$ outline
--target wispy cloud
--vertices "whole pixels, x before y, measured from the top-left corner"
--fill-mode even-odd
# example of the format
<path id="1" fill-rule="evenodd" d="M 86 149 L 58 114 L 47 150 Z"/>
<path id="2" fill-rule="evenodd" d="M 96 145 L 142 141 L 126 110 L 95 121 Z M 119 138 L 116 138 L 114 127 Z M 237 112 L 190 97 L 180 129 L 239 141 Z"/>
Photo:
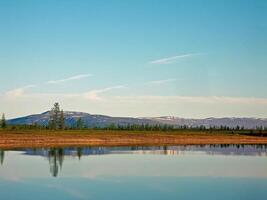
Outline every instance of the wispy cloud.
<path id="1" fill-rule="evenodd" d="M 239 97 L 219 96 L 162 96 L 146 95 L 144 96 L 119 96 L 113 97 L 119 100 L 131 101 L 135 101 L 146 102 L 144 101 L 151 102 L 177 102 L 175 103 L 182 102 L 189 103 L 210 104 L 231 104 L 231 105 L 235 104 L 239 105 L 241 104 L 245 105 L 247 104 L 256 105 L 258 104 L 267 105 L 267 98 L 247 97 Z"/>
<path id="2" fill-rule="evenodd" d="M 55 80 L 51 80 L 45 83 L 50 84 L 58 84 L 70 81 L 83 79 L 89 77 L 93 75 L 91 74 L 81 74 L 79 75 L 78 75 L 70 77 L 63 79 Z"/>
<path id="3" fill-rule="evenodd" d="M 36 93 L 28 91 L 21 93 L 8 93 L 18 95 L 13 98 L 8 98 L 8 96 L 1 96 L 0 100 L 0 104 L 3 108 L 2 110 L 13 117 L 31 113 L 40 112 L 41 107 L 45 108 L 55 102 L 59 102 L 63 105 L 67 105 L 65 109 L 73 109 L 93 113 L 104 114 L 116 116 L 143 116 L 158 116 L 171 115 L 175 116 L 201 118 L 213 116 L 214 117 L 232 116 L 247 117 L 266 117 L 267 109 L 267 98 L 247 97 L 214 96 L 181 96 L 177 95 L 171 96 L 143 95 L 124 95 L 121 93 L 114 94 L 113 90 L 126 88 L 123 86 L 116 86 L 79 93 Z M 10 111 L 10 105 L 12 105 L 12 109 Z"/>
<path id="4" fill-rule="evenodd" d="M 11 90 L 6 92 L 6 96 L 9 97 L 18 97 L 22 96 L 25 92 L 27 90 L 31 88 L 38 87 L 35 85 L 27 85 L 25 86 Z"/>
<path id="5" fill-rule="evenodd" d="M 27 85 L 22 87 L 11 90 L 6 92 L 2 97 L 15 97 L 15 99 L 24 98 L 32 98 L 36 99 L 41 98 L 59 97 L 66 98 L 74 98 L 94 100 L 101 100 L 114 101 L 118 102 L 123 101 L 130 102 L 135 101 L 140 102 L 153 102 L 157 101 L 161 102 L 183 102 L 190 103 L 213 104 L 219 103 L 226 104 L 239 104 L 237 105 L 244 104 L 259 105 L 259 104 L 263 105 L 267 105 L 267 98 L 251 97 L 240 97 L 218 96 L 167 96 L 148 95 L 142 96 L 117 96 L 111 95 L 103 97 L 100 95 L 113 90 L 128 88 L 123 85 L 117 85 L 99 89 L 94 89 L 86 92 L 76 93 L 36 93 L 27 91 L 38 86 L 36 85 Z M 159 80 L 147 82 L 153 84 L 162 84 L 175 81 L 178 79 L 171 78 L 169 79 Z"/>
<path id="6" fill-rule="evenodd" d="M 190 54 L 185 54 L 173 56 L 171 57 L 163 58 L 155 60 L 148 62 L 151 64 L 157 64 L 162 65 L 167 64 L 171 64 L 175 62 L 179 59 L 185 58 L 187 57 L 191 57 L 199 54 L 194 53 L 194 54 L 192 53 Z"/>
<path id="7" fill-rule="evenodd" d="M 176 81 L 177 79 L 172 78 L 170 79 L 157 80 L 153 81 L 147 82 L 147 84 L 152 85 L 161 85 L 167 83 Z"/>
<path id="8" fill-rule="evenodd" d="M 6 92 L 3 97 L 7 97 L 9 99 L 25 99 L 29 98 L 33 99 L 44 98 L 49 98 L 47 99 L 54 98 L 58 98 L 62 99 L 67 98 L 77 98 L 96 101 L 102 100 L 105 100 L 105 98 L 102 98 L 101 95 L 102 94 L 113 90 L 126 88 L 126 86 L 120 85 L 108 87 L 100 89 L 94 89 L 86 92 L 76 93 L 37 93 L 27 92 L 28 89 L 38 86 L 34 85 L 28 85 L 23 87 L 22 87 L 11 90 Z"/>
<path id="9" fill-rule="evenodd" d="M 98 95 L 112 90 L 119 89 L 121 89 L 126 88 L 126 87 L 122 85 L 117 85 L 119 86 L 114 86 L 101 89 L 93 90 L 83 93 L 82 96 L 83 96 L 87 99 L 92 100 L 99 100 L 103 99 Z"/>
<path id="10" fill-rule="evenodd" d="M 29 89 L 34 87 L 38 87 L 41 85 L 37 85 L 31 84 L 33 85 L 28 85 L 14 89 L 11 90 L 6 92 L 5 95 L 8 97 L 16 98 L 17 97 L 25 96 L 25 92 Z M 46 84 L 58 84 L 74 80 L 78 80 L 92 76 L 92 74 L 81 74 L 79 75 L 78 75 L 70 77 L 64 79 L 56 80 L 51 80 L 44 83 Z"/>

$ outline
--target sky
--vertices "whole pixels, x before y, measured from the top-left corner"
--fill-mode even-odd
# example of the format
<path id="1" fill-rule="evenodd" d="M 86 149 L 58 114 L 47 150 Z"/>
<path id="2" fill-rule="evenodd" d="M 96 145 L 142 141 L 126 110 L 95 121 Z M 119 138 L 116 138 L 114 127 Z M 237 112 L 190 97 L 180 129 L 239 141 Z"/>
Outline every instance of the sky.
<path id="1" fill-rule="evenodd" d="M 63 110 L 80 111 L 96 114 L 139 117 L 173 116 L 191 118 L 222 117 L 248 117 L 267 118 L 267 1 L 263 0 L 164 0 L 101 0 L 97 1 L 83 0 L 26 0 L 0 0 L 0 113 L 4 112 L 8 118 L 43 112 L 50 109 L 54 102 L 59 102 Z"/>

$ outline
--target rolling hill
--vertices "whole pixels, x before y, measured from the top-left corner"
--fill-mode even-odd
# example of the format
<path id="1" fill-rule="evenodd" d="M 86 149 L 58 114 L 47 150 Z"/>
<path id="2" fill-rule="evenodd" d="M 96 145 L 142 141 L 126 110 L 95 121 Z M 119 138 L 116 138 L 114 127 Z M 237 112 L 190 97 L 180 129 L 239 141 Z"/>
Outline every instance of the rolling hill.
<path id="1" fill-rule="evenodd" d="M 208 127 L 212 127 L 217 126 L 215 127 L 223 126 L 234 127 L 238 126 L 253 129 L 257 127 L 267 127 L 267 119 L 257 118 L 226 118 L 228 117 L 222 118 L 216 118 L 194 119 L 190 119 L 175 117 L 168 116 L 158 117 L 142 118 L 122 117 L 114 117 L 103 115 L 93 115 L 88 113 L 80 112 L 64 111 L 66 125 L 70 126 L 74 125 L 79 118 L 83 120 L 86 126 L 91 127 L 97 126 L 100 127 L 105 127 L 111 124 L 127 125 L 128 124 L 151 124 L 149 125 L 158 124 L 167 124 L 172 125 L 176 127 L 186 125 L 191 127 L 202 126 Z M 8 123 L 12 125 L 20 125 L 25 124 L 30 125 L 32 124 L 47 125 L 49 121 L 49 111 L 42 113 L 8 120 Z"/>

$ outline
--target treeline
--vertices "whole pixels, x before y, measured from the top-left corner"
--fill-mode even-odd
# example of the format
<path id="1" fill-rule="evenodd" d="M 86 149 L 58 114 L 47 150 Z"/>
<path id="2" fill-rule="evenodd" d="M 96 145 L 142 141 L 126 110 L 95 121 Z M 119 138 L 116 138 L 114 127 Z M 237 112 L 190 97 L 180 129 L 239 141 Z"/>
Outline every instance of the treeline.
<path id="1" fill-rule="evenodd" d="M 169 131 L 167 132 L 174 131 L 183 131 L 187 132 L 194 131 L 198 132 L 199 131 L 210 133 L 217 132 L 225 132 L 235 134 L 233 133 L 256 134 L 267 134 L 267 127 L 258 127 L 255 129 L 247 129 L 238 126 L 234 127 L 217 126 L 209 127 L 201 126 L 193 127 L 184 125 L 182 126 L 176 126 L 164 124 L 126 124 L 124 125 L 112 123 L 112 124 L 105 126 L 91 125 L 93 126 L 87 126 L 85 122 L 80 117 L 70 126 L 66 125 L 64 121 L 64 126 L 60 125 L 55 125 L 50 122 L 48 125 L 40 125 L 36 123 L 31 125 L 7 125 L 5 129 L 18 130 L 103 130 L 126 131 Z"/>
<path id="2" fill-rule="evenodd" d="M 234 127 L 222 126 L 214 126 L 210 127 L 202 126 L 186 126 L 188 125 L 177 126 L 165 124 L 131 124 L 123 125 L 115 124 L 113 123 L 106 127 L 98 127 L 96 126 L 92 128 L 94 129 L 109 130 L 123 130 L 136 131 L 134 130 L 141 131 L 204 131 L 209 132 L 211 133 L 216 131 L 217 132 L 222 131 L 231 133 L 235 133 L 240 132 L 238 133 L 244 132 L 252 134 L 255 133 L 263 134 L 263 133 L 267 134 L 267 127 L 259 126 L 261 127 L 256 127 L 256 129 L 246 129 L 243 127 L 238 126 Z M 86 129 L 86 127 L 83 128 Z"/>
<path id="3" fill-rule="evenodd" d="M 136 130 L 141 131 L 172 131 L 177 129 L 172 125 L 162 124 L 153 124 L 155 125 L 149 124 L 132 124 L 122 125 L 113 123 L 105 127 L 100 127 L 94 126 L 93 129 L 110 130 L 127 130 L 132 131 Z"/>

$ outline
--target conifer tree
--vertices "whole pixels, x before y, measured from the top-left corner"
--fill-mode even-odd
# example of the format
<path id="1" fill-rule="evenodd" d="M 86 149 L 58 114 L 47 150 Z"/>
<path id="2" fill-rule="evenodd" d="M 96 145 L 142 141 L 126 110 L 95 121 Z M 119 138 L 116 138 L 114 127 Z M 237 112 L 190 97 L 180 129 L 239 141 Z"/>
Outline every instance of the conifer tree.
<path id="1" fill-rule="evenodd" d="M 64 130 L 65 128 L 65 121 L 64 112 L 65 111 L 61 110 L 60 115 L 60 129 Z"/>
<path id="2" fill-rule="evenodd" d="M 85 128 L 84 121 L 80 118 L 79 117 L 76 123 L 76 127 L 77 129 L 81 129 Z"/>
<path id="3" fill-rule="evenodd" d="M 51 109 L 50 114 L 50 119 L 49 124 L 50 128 L 56 130 L 60 128 L 60 120 L 61 122 L 60 115 L 60 108 L 59 103 L 55 103 L 53 108 Z"/>
<path id="4" fill-rule="evenodd" d="M 5 117 L 5 114 L 3 112 L 1 122 L 1 126 L 2 128 L 6 128 L 7 125 Z"/>

